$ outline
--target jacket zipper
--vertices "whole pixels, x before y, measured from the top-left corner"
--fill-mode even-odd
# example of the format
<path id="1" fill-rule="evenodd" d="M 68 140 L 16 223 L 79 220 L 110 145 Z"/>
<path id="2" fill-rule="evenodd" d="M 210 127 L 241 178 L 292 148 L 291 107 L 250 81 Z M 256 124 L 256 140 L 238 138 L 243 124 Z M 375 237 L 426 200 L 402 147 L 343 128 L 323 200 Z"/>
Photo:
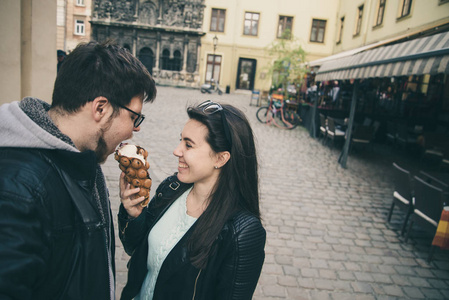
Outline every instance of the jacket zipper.
<path id="1" fill-rule="evenodd" d="M 196 294 L 197 282 L 202 270 L 200 268 L 200 270 L 196 278 L 195 282 L 193 295 L 192 300 L 196 300 L 195 299 Z"/>

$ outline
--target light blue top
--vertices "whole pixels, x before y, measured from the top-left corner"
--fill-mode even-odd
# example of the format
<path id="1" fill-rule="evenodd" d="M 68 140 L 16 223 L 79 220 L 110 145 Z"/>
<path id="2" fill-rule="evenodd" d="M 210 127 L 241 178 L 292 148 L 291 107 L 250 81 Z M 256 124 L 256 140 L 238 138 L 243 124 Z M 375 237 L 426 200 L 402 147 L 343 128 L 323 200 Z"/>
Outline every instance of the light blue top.
<path id="1" fill-rule="evenodd" d="M 152 300 L 155 286 L 160 269 L 166 257 L 197 219 L 188 215 L 187 213 L 186 204 L 187 197 L 191 189 L 191 187 L 181 195 L 171 206 L 167 211 L 155 225 L 150 232 L 148 239 L 149 248 L 147 262 L 148 272 L 141 289 L 140 293 L 133 299 L 138 300 Z"/>

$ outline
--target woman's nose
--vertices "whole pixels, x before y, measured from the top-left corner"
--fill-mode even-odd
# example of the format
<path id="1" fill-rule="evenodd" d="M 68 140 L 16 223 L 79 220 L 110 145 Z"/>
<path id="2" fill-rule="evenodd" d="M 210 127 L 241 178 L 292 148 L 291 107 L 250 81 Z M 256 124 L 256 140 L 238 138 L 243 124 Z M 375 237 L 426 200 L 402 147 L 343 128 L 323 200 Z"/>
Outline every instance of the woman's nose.
<path id="1" fill-rule="evenodd" d="M 177 147 L 174 149 L 173 154 L 178 157 L 182 156 L 181 145 L 181 143 L 179 143 Z"/>

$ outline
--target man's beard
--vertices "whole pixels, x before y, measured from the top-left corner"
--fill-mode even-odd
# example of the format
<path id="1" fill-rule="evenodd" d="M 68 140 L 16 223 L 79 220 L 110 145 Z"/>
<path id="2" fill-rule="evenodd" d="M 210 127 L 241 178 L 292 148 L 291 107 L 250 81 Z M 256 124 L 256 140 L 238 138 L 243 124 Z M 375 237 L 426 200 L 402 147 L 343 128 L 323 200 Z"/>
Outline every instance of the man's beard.
<path id="1" fill-rule="evenodd" d="M 108 153 L 107 146 L 106 142 L 104 138 L 104 130 L 101 130 L 101 134 L 98 140 L 96 150 L 95 148 L 95 153 L 97 161 L 100 164 L 104 163 L 109 155 Z"/>
<path id="2" fill-rule="evenodd" d="M 95 151 L 94 150 L 97 161 L 97 163 L 100 164 L 104 163 L 107 159 L 109 155 L 107 146 L 106 142 L 104 138 L 105 132 L 109 130 L 111 127 L 114 116 L 113 114 L 112 116 L 110 116 L 105 125 L 105 127 L 100 129 L 100 133 Z"/>

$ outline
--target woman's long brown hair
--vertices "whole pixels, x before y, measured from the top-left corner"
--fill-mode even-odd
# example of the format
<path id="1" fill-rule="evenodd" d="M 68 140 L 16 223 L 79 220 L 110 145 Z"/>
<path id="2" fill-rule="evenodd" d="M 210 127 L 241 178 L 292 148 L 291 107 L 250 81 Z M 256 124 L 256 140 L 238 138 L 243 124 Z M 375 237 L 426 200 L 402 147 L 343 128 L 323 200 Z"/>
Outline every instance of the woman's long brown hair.
<path id="1" fill-rule="evenodd" d="M 238 211 L 245 210 L 251 213 L 260 219 L 258 176 L 258 165 L 253 132 L 243 112 L 230 105 L 222 105 L 223 110 L 213 114 L 206 114 L 196 107 L 189 107 L 188 112 L 189 117 L 202 123 L 208 128 L 208 135 L 206 139 L 214 152 L 229 151 L 231 155 L 230 159 L 222 168 L 218 179 L 208 200 L 208 207 L 197 221 L 195 228 L 188 242 L 191 263 L 196 267 L 202 269 L 207 265 L 208 258 L 215 251 L 214 244 L 225 223 Z M 226 138 L 223 120 L 228 123 L 231 136 L 231 142 Z"/>

